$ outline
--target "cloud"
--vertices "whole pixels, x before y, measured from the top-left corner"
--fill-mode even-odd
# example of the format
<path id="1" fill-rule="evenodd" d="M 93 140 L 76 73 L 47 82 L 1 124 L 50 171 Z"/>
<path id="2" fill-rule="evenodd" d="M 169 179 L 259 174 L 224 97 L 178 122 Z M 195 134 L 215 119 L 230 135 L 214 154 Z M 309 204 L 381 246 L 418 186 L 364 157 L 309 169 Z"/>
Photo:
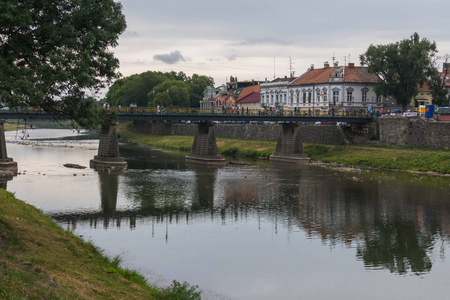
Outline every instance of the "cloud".
<path id="1" fill-rule="evenodd" d="M 287 45 L 292 44 L 291 42 L 276 38 L 270 37 L 263 37 L 259 38 L 253 38 L 249 39 L 239 42 L 233 43 L 232 46 L 244 46 L 263 45 L 267 45 L 271 44 L 278 45 Z"/>
<path id="2" fill-rule="evenodd" d="M 122 34 L 125 37 L 139 37 L 139 33 L 135 31 L 131 31 L 127 30 Z"/>
<path id="3" fill-rule="evenodd" d="M 180 52 L 181 51 L 175 50 L 177 51 L 174 51 L 169 54 L 157 54 L 153 56 L 153 59 L 159 61 L 163 62 L 167 64 L 174 64 L 180 61 L 186 61 L 186 60 Z"/>

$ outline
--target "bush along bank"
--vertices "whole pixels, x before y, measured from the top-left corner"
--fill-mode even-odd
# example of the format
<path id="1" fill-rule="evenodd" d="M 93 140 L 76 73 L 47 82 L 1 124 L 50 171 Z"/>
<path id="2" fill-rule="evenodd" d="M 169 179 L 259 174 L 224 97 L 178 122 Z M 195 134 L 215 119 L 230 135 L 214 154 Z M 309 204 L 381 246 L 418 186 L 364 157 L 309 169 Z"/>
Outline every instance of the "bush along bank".
<path id="1" fill-rule="evenodd" d="M 201 292 L 197 290 L 197 286 L 191 286 L 187 283 L 181 283 L 174 281 L 168 288 L 161 288 L 151 284 L 141 275 L 134 271 L 120 267 L 121 257 L 116 257 L 111 259 L 103 256 L 101 251 L 90 242 L 85 242 L 71 233 L 62 229 L 35 208 L 17 199 L 10 193 L 0 188 L 0 299 L 201 299 Z"/>
<path id="2" fill-rule="evenodd" d="M 330 164 L 338 164 L 362 168 L 366 168 L 420 172 L 436 175 L 442 174 L 445 175 L 450 174 L 450 151 L 440 150 L 413 149 L 409 148 L 369 146 L 342 146 L 304 143 L 304 152 L 308 154 L 312 161 Z M 258 158 L 262 158 L 267 159 L 276 148 L 276 142 L 270 141 L 261 141 L 217 138 L 217 142 L 218 150 L 222 155 L 231 157 Z M 194 137 L 190 136 L 157 136 L 133 133 L 132 126 L 125 125 L 119 126 L 119 134 L 123 140 L 155 148 L 188 151 L 191 149 Z"/>

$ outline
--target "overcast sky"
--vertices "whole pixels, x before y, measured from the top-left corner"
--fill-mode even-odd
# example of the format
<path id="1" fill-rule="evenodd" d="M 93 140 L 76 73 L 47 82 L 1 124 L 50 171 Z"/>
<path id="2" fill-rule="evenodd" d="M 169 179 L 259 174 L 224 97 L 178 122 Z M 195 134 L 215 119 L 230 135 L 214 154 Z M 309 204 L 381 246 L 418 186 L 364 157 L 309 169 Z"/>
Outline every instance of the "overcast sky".
<path id="1" fill-rule="evenodd" d="M 217 87 L 233 76 L 241 80 L 262 80 L 289 76 L 291 58 L 293 70 L 298 77 L 314 64 L 316 68 L 323 67 L 323 61 L 332 62 L 333 53 L 340 64 L 352 62 L 359 66 L 359 56 L 371 45 L 391 43 L 410 37 L 414 32 L 436 43 L 440 55 L 450 54 L 450 21 L 448 0 L 380 0 L 364 1 L 342 0 L 338 1 L 324 0 L 271 0 L 230 0 L 226 1 L 204 0 L 121 0 L 127 23 L 127 31 L 121 35 L 118 47 L 113 50 L 120 61 L 120 72 L 125 76 L 149 71 L 183 71 L 189 76 L 195 73 L 212 77 Z"/>

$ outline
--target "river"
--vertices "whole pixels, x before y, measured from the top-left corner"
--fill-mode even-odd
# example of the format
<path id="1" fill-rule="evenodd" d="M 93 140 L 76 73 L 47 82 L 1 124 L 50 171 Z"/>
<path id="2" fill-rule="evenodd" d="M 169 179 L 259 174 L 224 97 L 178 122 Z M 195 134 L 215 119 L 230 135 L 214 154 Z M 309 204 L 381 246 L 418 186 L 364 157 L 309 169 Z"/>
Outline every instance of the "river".
<path id="1" fill-rule="evenodd" d="M 58 224 L 100 247 L 110 257 L 121 255 L 124 267 L 137 270 L 152 282 L 166 286 L 173 280 L 198 285 L 206 299 L 443 299 L 449 298 L 448 281 L 450 274 L 450 263 L 448 258 L 450 226 L 450 178 L 432 177 L 391 172 L 341 171 L 314 166 L 291 167 L 274 165 L 261 161 L 250 164 L 240 163 L 218 168 L 186 165 L 183 153 L 172 153 L 146 149 L 128 144 L 120 144 L 121 154 L 128 163 L 128 171 L 120 175 L 99 173 L 90 169 L 73 169 L 64 167 L 65 162 L 87 166 L 97 152 L 98 140 L 90 140 L 73 131 L 35 129 L 24 132 L 6 132 L 8 155 L 18 162 L 19 175 L 7 182 L 7 190 L 15 193 L 16 197 L 35 206 L 54 219 Z"/>

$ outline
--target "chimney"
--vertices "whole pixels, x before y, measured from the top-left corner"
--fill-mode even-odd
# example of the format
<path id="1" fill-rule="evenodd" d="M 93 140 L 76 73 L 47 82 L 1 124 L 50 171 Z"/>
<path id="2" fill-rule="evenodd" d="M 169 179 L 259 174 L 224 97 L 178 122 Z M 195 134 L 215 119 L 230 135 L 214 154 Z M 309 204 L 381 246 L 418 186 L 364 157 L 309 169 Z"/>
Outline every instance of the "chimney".
<path id="1" fill-rule="evenodd" d="M 324 64 L 324 68 L 328 68 L 330 66 L 328 61 L 325 61 Z"/>
<path id="2" fill-rule="evenodd" d="M 314 70 L 314 64 L 311 64 L 311 65 L 310 69 L 313 70 Z"/>
<path id="3" fill-rule="evenodd" d="M 354 68 L 354 63 L 349 63 L 348 66 L 350 68 Z"/>

